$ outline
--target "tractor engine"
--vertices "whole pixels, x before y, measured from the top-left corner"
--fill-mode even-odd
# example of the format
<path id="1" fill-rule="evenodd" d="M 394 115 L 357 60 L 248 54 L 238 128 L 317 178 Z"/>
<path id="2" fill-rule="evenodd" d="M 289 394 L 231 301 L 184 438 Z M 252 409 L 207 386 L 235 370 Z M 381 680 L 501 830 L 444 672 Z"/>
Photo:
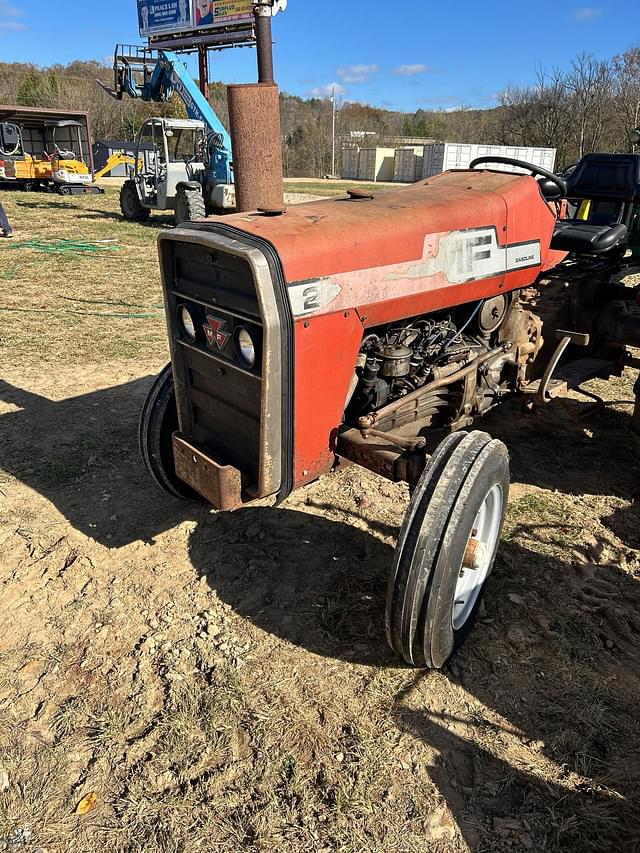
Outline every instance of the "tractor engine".
<path id="1" fill-rule="evenodd" d="M 531 294 L 499 295 L 474 305 L 462 307 L 453 312 L 419 317 L 370 332 L 362 342 L 353 384 L 354 390 L 347 409 L 346 420 L 350 425 L 374 424 L 382 428 L 396 428 L 421 421 L 421 426 L 465 425 L 494 406 L 505 396 L 521 388 L 542 346 L 542 322 L 528 304 Z"/>

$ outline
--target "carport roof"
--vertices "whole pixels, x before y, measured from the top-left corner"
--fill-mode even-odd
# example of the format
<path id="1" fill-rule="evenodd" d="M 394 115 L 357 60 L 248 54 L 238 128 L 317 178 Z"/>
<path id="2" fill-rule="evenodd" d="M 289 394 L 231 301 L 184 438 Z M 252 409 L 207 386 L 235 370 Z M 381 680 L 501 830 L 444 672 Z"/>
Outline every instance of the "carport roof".
<path id="1" fill-rule="evenodd" d="M 72 111 L 54 108 L 49 109 L 14 105 L 0 104 L 0 121 L 15 121 L 25 126 L 33 125 L 40 126 L 46 121 L 59 120 L 73 120 L 78 121 L 87 127 L 88 123 L 88 113 L 80 111 Z"/>

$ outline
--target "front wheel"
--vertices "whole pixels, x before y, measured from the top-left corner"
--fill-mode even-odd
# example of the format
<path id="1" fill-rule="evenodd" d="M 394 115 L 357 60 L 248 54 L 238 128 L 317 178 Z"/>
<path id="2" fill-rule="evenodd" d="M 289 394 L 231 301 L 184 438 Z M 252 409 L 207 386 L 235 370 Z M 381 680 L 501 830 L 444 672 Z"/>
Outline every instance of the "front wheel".
<path id="1" fill-rule="evenodd" d="M 506 445 L 482 432 L 452 434 L 437 449 L 413 494 L 398 541 L 387 597 L 386 626 L 388 643 L 410 666 L 441 668 L 462 643 L 474 624 L 485 584 L 493 567 L 506 511 L 509 487 L 509 465 Z"/>
<path id="2" fill-rule="evenodd" d="M 141 455 L 148 472 L 159 487 L 172 496 L 186 501 L 205 502 L 202 497 L 178 478 L 175 472 L 175 466 L 172 436 L 179 428 L 177 408 L 172 369 L 169 363 L 156 379 L 149 392 L 142 410 L 139 427 L 139 446 Z"/>
<path id="3" fill-rule="evenodd" d="M 201 219 L 206 217 L 206 211 L 205 202 L 201 190 L 197 190 L 185 188 L 180 188 L 177 193 L 174 214 L 175 224 L 179 226 L 185 222 Z"/>
<path id="4" fill-rule="evenodd" d="M 120 205 L 122 214 L 127 221 L 142 222 L 148 220 L 150 214 L 150 210 L 141 204 L 136 185 L 133 180 L 126 180 L 122 186 L 120 194 Z"/>

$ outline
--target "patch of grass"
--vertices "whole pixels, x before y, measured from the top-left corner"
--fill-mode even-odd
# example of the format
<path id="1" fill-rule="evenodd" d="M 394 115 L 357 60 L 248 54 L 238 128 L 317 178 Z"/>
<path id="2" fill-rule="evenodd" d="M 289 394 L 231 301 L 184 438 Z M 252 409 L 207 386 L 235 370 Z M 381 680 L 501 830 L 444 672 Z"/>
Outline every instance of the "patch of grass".
<path id="1" fill-rule="evenodd" d="M 115 240 L 118 251 L 81 255 L 57 255 L 43 254 L 27 247 L 0 245 L 0 268 L 4 270 L 0 314 L 0 357 L 22 364 L 46 362 L 60 364 L 153 358 L 167 351 L 166 333 L 156 246 L 157 234 L 167 223 L 167 217 L 152 217 L 148 224 L 127 223 L 119 215 L 118 192 L 110 189 L 104 196 L 77 197 L 71 202 L 3 191 L 2 200 L 19 242 L 34 240 L 79 240 L 84 241 Z M 149 317 L 128 316 L 148 313 Z"/>
<path id="2" fill-rule="evenodd" d="M 541 492 L 536 492 L 524 496 L 513 502 L 509 506 L 509 519 L 516 520 L 522 518 L 530 519 L 539 517 L 544 518 L 553 510 L 553 499 L 551 495 Z"/>
<path id="3" fill-rule="evenodd" d="M 64 701 L 57 709 L 54 713 L 51 720 L 51 727 L 57 740 L 65 740 L 75 734 L 85 729 L 90 713 L 90 708 L 86 697 L 78 696 L 72 696 Z"/>
<path id="4" fill-rule="evenodd" d="M 23 848 L 33 850 L 40 844 L 47 844 L 69 836 L 74 821 L 66 796 L 68 792 L 66 784 L 66 757 L 44 743 L 37 751 L 31 751 L 20 742 L 14 731 L 14 737 L 0 745 L 0 764 L 8 775 L 9 789 L 0 795 L 0 840 L 10 839 L 12 834 L 24 832 L 28 842 Z"/>
<path id="5" fill-rule="evenodd" d="M 127 731 L 129 724 L 129 717 L 126 702 L 108 697 L 99 706 L 91 710 L 87 720 L 87 739 L 92 746 L 100 751 L 114 747 L 121 747 L 125 744 Z"/>

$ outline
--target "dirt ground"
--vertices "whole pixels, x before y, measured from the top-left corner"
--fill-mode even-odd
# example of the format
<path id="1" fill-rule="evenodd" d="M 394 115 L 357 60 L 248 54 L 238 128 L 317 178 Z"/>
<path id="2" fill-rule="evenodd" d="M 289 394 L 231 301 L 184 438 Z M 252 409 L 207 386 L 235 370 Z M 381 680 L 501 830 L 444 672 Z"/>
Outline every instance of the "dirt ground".
<path id="1" fill-rule="evenodd" d="M 153 488 L 135 448 L 138 413 L 153 377 L 168 360 L 154 242 L 167 219 L 153 216 L 148 225 L 126 225 L 117 214 L 117 193 L 103 196 L 66 200 L 53 196 L 3 193 L 2 200 L 16 229 L 16 241 L 0 245 L 0 793 L 0 850 L 58 853 L 234 851 L 420 853 L 640 851 L 640 528 L 637 450 L 628 430 L 634 375 L 594 386 L 609 403 L 601 414 L 580 421 L 591 402 L 577 395 L 531 416 L 511 404 L 482 423 L 510 446 L 514 481 L 506 530 L 479 622 L 463 650 L 444 672 L 414 673 L 394 660 L 382 636 L 385 584 L 407 491 L 354 467 L 312 484 L 277 509 L 265 504 L 227 516 L 175 502 Z M 74 247 L 57 241 L 116 241 Z"/>

